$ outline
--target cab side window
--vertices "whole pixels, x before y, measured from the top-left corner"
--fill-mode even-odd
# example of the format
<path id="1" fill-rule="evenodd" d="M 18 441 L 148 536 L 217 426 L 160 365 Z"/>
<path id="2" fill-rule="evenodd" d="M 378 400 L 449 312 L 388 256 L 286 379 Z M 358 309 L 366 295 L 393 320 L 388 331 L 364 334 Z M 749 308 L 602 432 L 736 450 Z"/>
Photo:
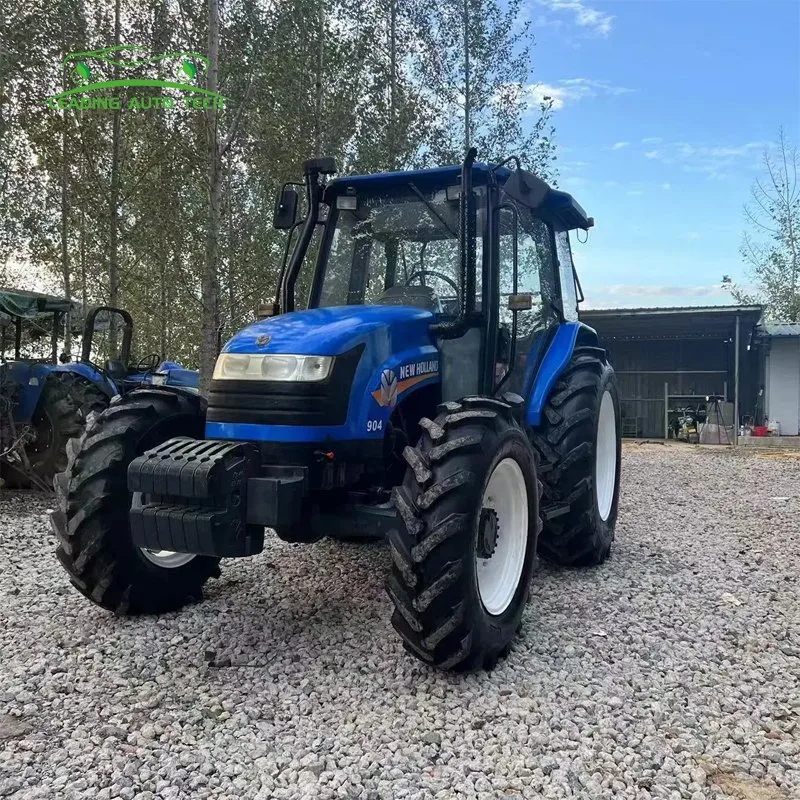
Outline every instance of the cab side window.
<path id="1" fill-rule="evenodd" d="M 549 318 L 552 313 L 550 301 L 555 297 L 554 276 L 554 259 L 550 229 L 543 221 L 532 217 L 526 209 L 519 209 L 516 214 L 513 209 L 506 207 L 500 210 L 499 220 L 500 302 L 500 324 L 511 328 L 512 314 L 507 306 L 509 297 L 513 292 L 514 243 L 516 238 L 517 265 L 518 271 L 517 294 L 531 294 L 532 309 L 517 313 L 517 334 L 519 338 L 529 336 L 536 330 L 547 327 Z"/>

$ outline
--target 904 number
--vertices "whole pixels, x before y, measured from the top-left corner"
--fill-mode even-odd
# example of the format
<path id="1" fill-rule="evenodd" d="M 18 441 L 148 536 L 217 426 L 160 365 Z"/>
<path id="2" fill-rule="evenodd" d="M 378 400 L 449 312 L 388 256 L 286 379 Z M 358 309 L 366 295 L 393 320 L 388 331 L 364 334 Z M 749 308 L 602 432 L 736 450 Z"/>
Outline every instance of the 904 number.
<path id="1" fill-rule="evenodd" d="M 379 419 L 377 420 L 367 420 L 367 432 L 381 431 L 383 427 L 383 421 Z"/>

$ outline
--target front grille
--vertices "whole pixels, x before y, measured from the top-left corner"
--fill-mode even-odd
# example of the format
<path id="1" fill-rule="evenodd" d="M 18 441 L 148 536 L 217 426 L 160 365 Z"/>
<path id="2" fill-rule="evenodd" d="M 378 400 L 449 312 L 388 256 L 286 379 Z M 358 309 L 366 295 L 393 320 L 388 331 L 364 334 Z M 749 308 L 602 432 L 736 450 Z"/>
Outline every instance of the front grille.
<path id="1" fill-rule="evenodd" d="M 336 356 L 331 374 L 324 381 L 303 383 L 299 382 L 212 380 L 208 400 L 207 422 L 246 423 L 303 426 L 338 425 L 346 422 L 351 386 L 364 346 L 360 345 L 340 356 Z"/>

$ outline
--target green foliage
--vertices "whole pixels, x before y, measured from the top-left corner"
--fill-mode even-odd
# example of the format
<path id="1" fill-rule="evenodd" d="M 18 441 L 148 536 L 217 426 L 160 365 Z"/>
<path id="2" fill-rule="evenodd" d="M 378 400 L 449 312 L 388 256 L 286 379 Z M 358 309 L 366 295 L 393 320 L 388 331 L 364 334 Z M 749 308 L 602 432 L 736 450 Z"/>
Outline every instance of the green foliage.
<path id="1" fill-rule="evenodd" d="M 173 109 L 121 111 L 116 134 L 112 110 L 62 111 L 47 107 L 43 99 L 73 87 L 73 75 L 90 82 L 95 64 L 89 58 L 64 68 L 64 55 L 103 48 L 115 43 L 115 1 L 36 0 L 11 6 L 1 21 L 0 76 L 0 103 L 0 263 L 14 258 L 49 276 L 42 288 L 89 304 L 109 301 L 112 263 L 118 274 L 118 303 L 131 311 L 136 321 L 135 354 L 157 353 L 197 365 L 204 297 L 201 290 L 209 200 L 206 114 L 186 107 L 179 93 L 164 92 L 177 100 Z M 333 156 L 346 173 L 460 161 L 463 155 L 458 93 L 447 82 L 460 80 L 460 42 L 458 9 L 463 0 L 326 0 L 321 27 L 318 0 L 283 0 L 278 5 L 249 0 L 225 0 L 220 27 L 219 90 L 227 102 L 215 120 L 221 171 L 221 208 L 217 263 L 219 342 L 252 320 L 261 301 L 272 300 L 286 236 L 269 226 L 275 194 L 284 181 L 299 178 L 302 162 L 318 151 Z M 529 109 L 525 101 L 532 42 L 521 18 L 519 1 L 471 0 L 470 39 L 473 52 L 472 137 L 485 159 L 521 153 L 525 162 L 547 172 L 552 162 L 552 133 L 547 109 Z M 207 3 L 121 0 L 120 40 L 142 46 L 148 54 L 208 52 Z M 168 59 L 154 64 L 104 66 L 101 73 L 174 79 L 176 64 Z M 176 70 L 202 86 L 209 73 L 185 57 Z M 311 274 L 303 273 L 297 291 L 306 293 Z M 138 94 L 133 90 L 107 93 L 128 98 Z"/>
<path id="2" fill-rule="evenodd" d="M 750 230 L 743 237 L 741 253 L 755 291 L 748 291 L 725 275 L 721 281 L 738 303 L 763 303 L 770 319 L 793 322 L 800 321 L 800 186 L 797 181 L 800 158 L 796 146 L 789 142 L 781 129 L 776 146 L 764 152 L 762 175 L 754 182 L 751 192 L 751 201 L 744 207 Z"/>

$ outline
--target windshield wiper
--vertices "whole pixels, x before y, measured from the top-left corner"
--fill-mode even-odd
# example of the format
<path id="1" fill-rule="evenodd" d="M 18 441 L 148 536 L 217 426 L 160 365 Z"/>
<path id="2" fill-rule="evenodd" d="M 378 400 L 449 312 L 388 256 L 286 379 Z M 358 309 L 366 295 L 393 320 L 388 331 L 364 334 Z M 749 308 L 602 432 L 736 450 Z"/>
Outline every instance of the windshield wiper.
<path id="1" fill-rule="evenodd" d="M 457 238 L 457 232 L 453 230 L 441 214 L 436 209 L 432 204 L 413 183 L 409 182 L 408 186 L 427 208 L 431 214 L 448 232 L 452 237 Z"/>

